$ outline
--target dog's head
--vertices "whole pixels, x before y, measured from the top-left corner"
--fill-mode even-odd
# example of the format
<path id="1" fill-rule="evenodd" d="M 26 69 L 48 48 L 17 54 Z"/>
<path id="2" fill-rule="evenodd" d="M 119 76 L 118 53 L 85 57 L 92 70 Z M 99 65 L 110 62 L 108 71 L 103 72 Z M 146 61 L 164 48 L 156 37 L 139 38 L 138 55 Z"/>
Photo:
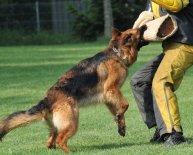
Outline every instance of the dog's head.
<path id="1" fill-rule="evenodd" d="M 136 29 L 129 29 L 123 32 L 121 32 L 115 28 L 112 29 L 112 38 L 110 42 L 110 47 L 118 50 L 122 56 L 122 58 L 127 64 L 127 66 L 129 66 L 135 62 L 137 58 L 137 56 L 139 49 L 147 43 L 143 39 L 143 34 L 147 27 L 145 26 L 140 27 L 142 28 Z"/>

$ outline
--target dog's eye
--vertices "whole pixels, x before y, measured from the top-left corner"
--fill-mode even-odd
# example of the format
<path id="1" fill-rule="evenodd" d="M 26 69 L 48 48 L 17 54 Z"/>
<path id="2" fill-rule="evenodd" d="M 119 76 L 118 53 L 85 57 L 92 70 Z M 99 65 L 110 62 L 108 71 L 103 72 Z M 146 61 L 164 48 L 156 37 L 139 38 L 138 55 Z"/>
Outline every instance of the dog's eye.
<path id="1" fill-rule="evenodd" d="M 125 42 L 129 42 L 132 41 L 132 35 L 128 35 L 130 36 L 127 36 L 125 40 L 127 41 Z"/>
<path id="2" fill-rule="evenodd" d="M 126 37 L 125 36 L 124 43 L 123 44 L 127 46 L 131 46 L 129 45 L 132 44 L 133 40 L 133 36 L 131 34 L 129 35 Z"/>

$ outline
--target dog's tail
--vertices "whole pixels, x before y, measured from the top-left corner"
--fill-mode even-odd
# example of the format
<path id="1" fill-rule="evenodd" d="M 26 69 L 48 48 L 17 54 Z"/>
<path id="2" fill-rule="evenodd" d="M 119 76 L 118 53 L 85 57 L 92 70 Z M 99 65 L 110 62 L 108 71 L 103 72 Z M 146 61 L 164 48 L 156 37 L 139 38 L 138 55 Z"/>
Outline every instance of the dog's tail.
<path id="1" fill-rule="evenodd" d="M 32 122 L 39 120 L 45 116 L 47 109 L 49 109 L 49 105 L 47 100 L 46 98 L 42 100 L 38 103 L 38 104 L 34 106 L 30 109 L 25 111 L 19 111 L 14 113 L 10 115 L 6 118 L 4 120 L 0 121 L 0 142 L 4 136 L 9 132 L 14 129 L 19 127 L 24 126 Z"/>

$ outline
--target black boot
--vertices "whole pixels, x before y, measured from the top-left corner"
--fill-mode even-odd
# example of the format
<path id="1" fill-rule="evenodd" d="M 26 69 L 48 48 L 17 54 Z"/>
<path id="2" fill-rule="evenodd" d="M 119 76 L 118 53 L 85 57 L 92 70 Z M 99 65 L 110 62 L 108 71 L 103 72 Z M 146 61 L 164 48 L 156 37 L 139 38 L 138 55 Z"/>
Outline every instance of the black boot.
<path id="1" fill-rule="evenodd" d="M 163 139 L 160 135 L 160 133 L 158 129 L 156 128 L 155 132 L 153 136 L 150 140 L 151 143 L 159 143 L 163 142 Z"/>
<path id="2" fill-rule="evenodd" d="M 182 132 L 178 132 L 174 131 L 170 134 L 164 134 L 163 136 L 164 144 L 168 146 L 178 145 L 181 144 L 185 144 L 186 142 L 185 138 L 184 137 Z"/>

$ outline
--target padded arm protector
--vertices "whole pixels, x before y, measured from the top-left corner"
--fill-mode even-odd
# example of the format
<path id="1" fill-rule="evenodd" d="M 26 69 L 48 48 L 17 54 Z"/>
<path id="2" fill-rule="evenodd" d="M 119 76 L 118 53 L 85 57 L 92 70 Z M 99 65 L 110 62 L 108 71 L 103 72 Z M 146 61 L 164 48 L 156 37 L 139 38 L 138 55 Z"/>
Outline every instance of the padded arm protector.
<path id="1" fill-rule="evenodd" d="M 178 12 L 189 4 L 189 0 L 150 0 L 153 2 L 159 5 L 167 10 L 171 11 L 172 12 Z"/>
<path id="2" fill-rule="evenodd" d="M 143 11 L 139 16 L 135 22 L 133 26 L 133 30 L 134 29 L 138 28 L 142 26 L 146 23 L 152 20 L 153 20 L 153 13 L 148 11 Z"/>

